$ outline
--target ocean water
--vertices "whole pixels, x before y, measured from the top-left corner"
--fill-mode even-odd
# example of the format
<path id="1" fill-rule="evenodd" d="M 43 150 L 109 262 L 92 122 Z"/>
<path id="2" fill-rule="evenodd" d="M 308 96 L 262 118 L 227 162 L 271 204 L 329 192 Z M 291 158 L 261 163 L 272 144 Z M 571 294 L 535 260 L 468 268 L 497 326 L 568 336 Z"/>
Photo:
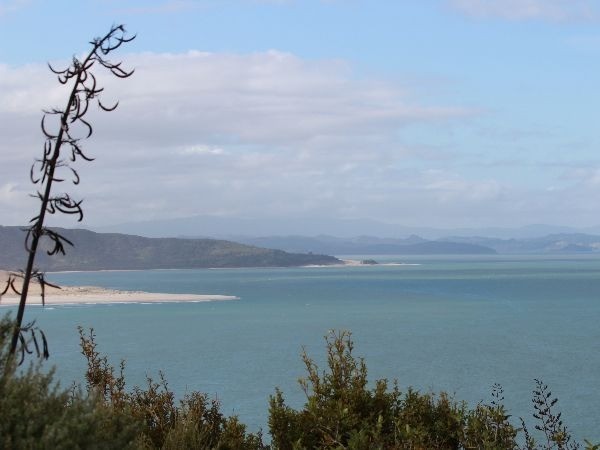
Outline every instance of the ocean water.
<path id="1" fill-rule="evenodd" d="M 371 380 L 380 378 L 397 379 L 401 388 L 412 386 L 423 391 L 448 391 L 472 404 L 489 400 L 493 382 L 504 386 L 505 403 L 515 420 L 522 415 L 533 429 L 531 398 L 535 377 L 544 380 L 559 399 L 557 406 L 576 438 L 600 441 L 600 256 L 555 256 L 399 257 L 374 257 L 381 262 L 398 262 L 414 264 L 348 267 L 135 271 L 50 274 L 50 280 L 67 285 L 96 285 L 110 288 L 172 293 L 222 294 L 239 296 L 241 300 L 204 303 L 137 304 L 30 307 L 26 315 L 45 330 L 51 347 L 51 364 L 57 365 L 57 374 L 63 385 L 83 381 L 85 362 L 79 351 L 77 325 L 95 329 L 100 352 L 106 353 L 115 366 L 125 358 L 128 385 L 144 385 L 147 375 L 157 378 L 162 370 L 172 389 L 180 396 L 195 389 L 219 398 L 226 414 L 236 414 L 252 430 L 267 429 L 268 399 L 278 385 L 292 406 L 301 407 L 305 398 L 296 380 L 306 373 L 299 355 L 303 348 L 323 367 L 325 353 L 324 336 L 330 329 L 352 330 L 356 355 L 365 357 Z"/>

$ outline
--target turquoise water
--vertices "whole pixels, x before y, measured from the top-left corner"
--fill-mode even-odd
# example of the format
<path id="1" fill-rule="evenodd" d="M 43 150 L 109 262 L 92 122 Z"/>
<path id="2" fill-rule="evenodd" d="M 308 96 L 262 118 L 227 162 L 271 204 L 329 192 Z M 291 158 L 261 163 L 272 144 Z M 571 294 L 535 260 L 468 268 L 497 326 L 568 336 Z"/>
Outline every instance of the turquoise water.
<path id="1" fill-rule="evenodd" d="M 63 384 L 82 379 L 84 361 L 79 352 L 76 325 L 95 328 L 101 352 L 107 353 L 116 366 L 122 357 L 127 361 L 126 374 L 129 385 L 145 383 L 146 374 L 156 377 L 160 369 L 179 396 L 194 389 L 219 397 L 226 413 L 236 413 L 251 429 L 266 428 L 269 396 L 278 385 L 294 407 L 302 405 L 304 398 L 296 380 L 305 374 L 299 355 L 303 346 L 321 364 L 324 358 L 324 335 L 331 329 L 347 329 L 353 332 L 356 354 L 366 358 L 371 380 L 378 378 L 398 379 L 401 387 L 413 386 L 425 391 L 449 390 L 472 404 L 489 399 L 492 384 L 498 382 L 505 388 L 505 402 L 514 417 L 525 416 L 533 429 L 530 400 L 535 378 L 542 378 L 558 398 L 564 419 L 578 439 L 588 438 L 599 441 L 600 367 L 600 257 L 390 257 L 376 257 L 379 261 L 416 263 L 420 265 L 318 268 L 191 270 L 69 273 L 52 274 L 50 280 L 68 285 L 97 285 L 110 288 L 159 292 L 237 295 L 241 300 L 224 302 L 31 307 L 28 313 L 47 333 L 51 347 L 51 363 L 56 364 Z"/>

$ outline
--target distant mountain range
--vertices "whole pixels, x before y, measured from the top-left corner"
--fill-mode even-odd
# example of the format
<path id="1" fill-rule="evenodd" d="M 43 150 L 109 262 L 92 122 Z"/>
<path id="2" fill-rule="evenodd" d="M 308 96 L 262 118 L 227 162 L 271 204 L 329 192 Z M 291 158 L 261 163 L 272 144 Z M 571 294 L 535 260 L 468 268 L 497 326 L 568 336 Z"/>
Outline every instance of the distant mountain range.
<path id="1" fill-rule="evenodd" d="M 236 241 L 199 238 L 151 238 L 115 233 L 98 233 L 81 229 L 55 229 L 76 244 L 74 248 L 68 248 L 67 255 L 48 256 L 44 251 L 39 252 L 36 265 L 45 270 L 157 269 L 170 268 L 281 267 L 336 264 L 342 261 L 330 255 L 455 255 L 530 254 L 600 253 L 600 236 L 580 233 L 562 233 L 533 238 L 505 239 L 475 236 L 453 236 L 432 240 L 413 235 L 403 239 L 366 236 L 343 238 L 323 235 L 314 237 L 300 236 L 281 236 L 259 237 L 236 236 L 232 239 Z M 19 227 L 0 226 L 0 269 L 21 269 L 25 263 L 24 234 Z"/>
<path id="2" fill-rule="evenodd" d="M 302 236 L 291 236 L 283 237 L 279 236 L 254 238 L 241 236 L 233 237 L 235 241 L 268 248 L 277 248 L 297 252 L 311 252 L 339 255 L 361 255 L 394 254 L 401 255 L 454 254 L 542 254 L 587 253 L 600 252 L 600 236 L 577 233 L 570 234 L 553 234 L 543 237 L 515 239 L 501 239 L 497 238 L 453 236 L 432 240 L 427 240 L 421 237 L 414 235 L 404 239 L 382 238 L 367 236 L 363 236 L 352 238 L 342 238 L 327 236 L 306 237 Z"/>
<path id="3" fill-rule="evenodd" d="M 295 236 L 283 237 L 279 236 L 254 238 L 241 236 L 233 237 L 235 241 L 267 248 L 276 248 L 294 252 L 308 252 L 341 255 L 415 255 L 448 254 L 496 254 L 495 250 L 487 246 L 476 243 L 444 241 L 430 241 L 414 235 L 404 239 L 380 238 L 368 236 L 362 236 L 354 238 L 341 238 L 329 236 L 319 236 L 315 237 Z"/>
<path id="4" fill-rule="evenodd" d="M 342 263 L 337 259 L 331 256 L 315 254 L 298 254 L 246 245 L 222 240 L 202 239 L 151 238 L 120 234 L 103 234 L 81 229 L 62 229 L 54 228 L 75 244 L 72 248 L 67 247 L 67 254 L 49 257 L 45 251 L 40 251 L 36 259 L 38 268 L 56 271 L 71 270 L 136 269 L 191 268 L 262 267 L 281 267 L 311 265 L 324 265 Z M 23 242 L 25 235 L 19 227 L 0 227 L 0 268 L 9 269 L 20 269 L 24 267 L 26 258 Z M 47 243 L 41 247 L 47 247 Z"/>
<path id="5" fill-rule="evenodd" d="M 346 238 L 363 235 L 399 238 L 416 235 L 428 240 L 434 240 L 450 236 L 458 236 L 462 237 L 479 236 L 501 239 L 527 239 L 556 234 L 572 234 L 579 233 L 595 235 L 600 234 L 600 226 L 583 228 L 540 224 L 535 224 L 514 228 L 500 227 L 474 228 L 438 228 L 419 226 L 408 226 L 369 219 L 345 219 L 318 217 L 276 218 L 265 217 L 257 218 L 209 216 L 193 216 L 181 218 L 133 222 L 93 228 L 94 231 L 124 233 L 152 237 L 164 237 L 195 236 L 227 239 L 231 236 L 311 236 L 328 235 Z"/>
<path id="6" fill-rule="evenodd" d="M 483 237 L 468 237 L 452 236 L 441 239 L 443 241 L 465 243 L 485 246 L 494 249 L 499 253 L 508 254 L 550 254 L 573 253 L 587 253 L 600 252 L 600 236 L 580 233 L 561 233 L 557 234 L 551 234 L 543 237 L 539 237 L 523 239 L 502 239 Z"/>

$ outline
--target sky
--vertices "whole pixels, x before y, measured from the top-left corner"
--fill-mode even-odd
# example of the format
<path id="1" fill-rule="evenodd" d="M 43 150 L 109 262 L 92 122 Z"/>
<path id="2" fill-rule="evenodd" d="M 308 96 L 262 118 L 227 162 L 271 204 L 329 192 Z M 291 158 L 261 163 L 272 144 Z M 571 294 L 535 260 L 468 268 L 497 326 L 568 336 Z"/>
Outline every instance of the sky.
<path id="1" fill-rule="evenodd" d="M 408 226 L 439 227 L 515 227 L 536 223 L 582 227 L 600 225 L 600 126 L 600 0 L 79 0 L 0 0 L 0 225 L 24 224 L 38 212 L 28 171 L 32 161 L 42 155 L 44 139 L 39 126 L 43 110 L 64 105 L 67 95 L 45 63 L 64 68 L 75 57 L 85 54 L 91 39 L 107 32 L 112 24 L 123 24 L 137 38 L 110 56 L 136 72 L 129 80 L 114 79 L 97 67 L 104 103 L 121 102 L 114 112 L 89 111 L 95 134 L 82 145 L 95 162 L 76 162 L 81 184 L 60 183 L 57 190 L 84 199 L 85 222 L 77 224 L 72 217 L 51 219 L 58 225 L 95 227 L 126 222 L 198 216 L 305 221 L 367 219 Z"/>

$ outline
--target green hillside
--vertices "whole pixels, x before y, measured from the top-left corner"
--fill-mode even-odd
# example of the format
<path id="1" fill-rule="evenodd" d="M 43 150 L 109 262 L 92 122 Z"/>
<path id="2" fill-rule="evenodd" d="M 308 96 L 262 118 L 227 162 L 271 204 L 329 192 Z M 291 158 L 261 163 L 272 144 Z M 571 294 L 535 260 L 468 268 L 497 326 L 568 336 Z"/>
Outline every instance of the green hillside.
<path id="1" fill-rule="evenodd" d="M 81 229 L 56 229 L 60 233 L 76 245 L 67 249 L 67 254 L 49 257 L 45 252 L 39 251 L 36 265 L 43 270 L 57 271 L 62 270 L 155 269 L 258 267 L 287 267 L 318 264 L 322 265 L 341 263 L 333 256 L 290 253 L 279 250 L 261 248 L 223 240 L 203 239 L 150 238 L 114 233 L 97 233 Z M 0 268 L 9 269 L 23 268 L 26 258 L 23 241 L 25 234 L 20 227 L 0 226 Z"/>

